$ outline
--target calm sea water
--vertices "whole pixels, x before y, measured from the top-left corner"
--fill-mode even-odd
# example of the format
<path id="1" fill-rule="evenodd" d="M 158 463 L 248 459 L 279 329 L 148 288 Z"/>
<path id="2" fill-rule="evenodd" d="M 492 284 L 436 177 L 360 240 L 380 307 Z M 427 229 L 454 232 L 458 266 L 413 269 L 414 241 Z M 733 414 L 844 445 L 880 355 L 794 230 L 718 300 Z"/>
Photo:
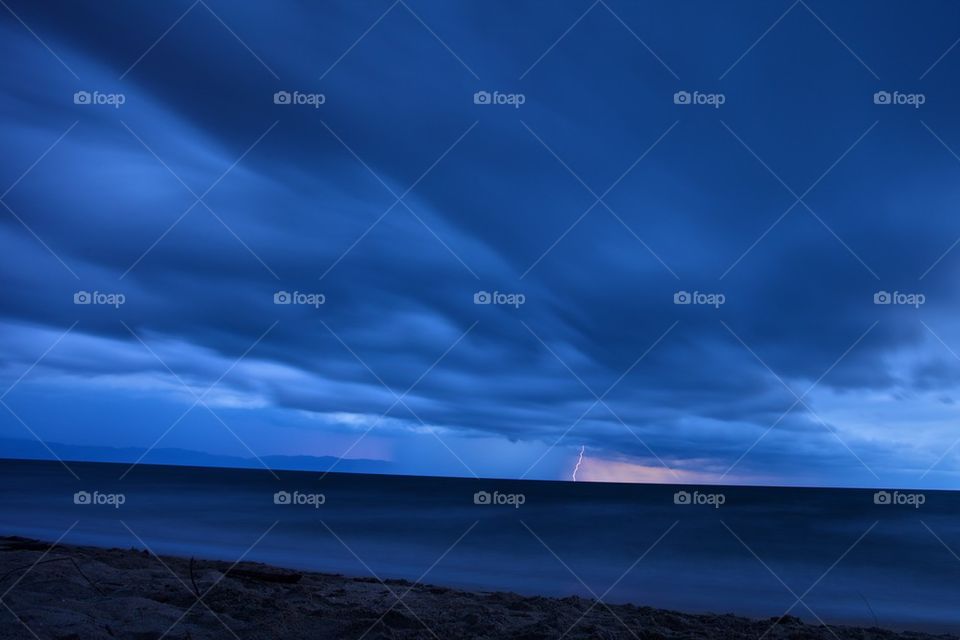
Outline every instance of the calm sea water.
<path id="1" fill-rule="evenodd" d="M 241 557 L 283 566 L 358 576 L 407 579 L 474 590 L 508 590 L 526 594 L 600 596 L 607 602 L 628 602 L 695 612 L 735 613 L 761 617 L 780 615 L 797 602 L 791 614 L 813 621 L 866 624 L 925 630 L 960 631 L 960 561 L 947 547 L 960 555 L 960 492 L 888 493 L 891 504 L 876 504 L 873 490 L 855 490 L 592 484 L 424 478 L 281 472 L 279 481 L 265 471 L 139 466 L 121 481 L 126 465 L 71 463 L 79 482 L 55 462 L 0 461 L 0 533 L 55 540 L 76 522 L 65 543 L 143 548 L 131 530 L 157 553 L 235 560 Z M 75 504 L 76 492 L 88 492 L 92 504 Z M 677 491 L 687 491 L 692 504 L 677 504 Z M 478 492 L 488 492 L 492 504 L 476 504 Z M 115 507 L 112 494 L 122 495 L 123 504 Z"/>

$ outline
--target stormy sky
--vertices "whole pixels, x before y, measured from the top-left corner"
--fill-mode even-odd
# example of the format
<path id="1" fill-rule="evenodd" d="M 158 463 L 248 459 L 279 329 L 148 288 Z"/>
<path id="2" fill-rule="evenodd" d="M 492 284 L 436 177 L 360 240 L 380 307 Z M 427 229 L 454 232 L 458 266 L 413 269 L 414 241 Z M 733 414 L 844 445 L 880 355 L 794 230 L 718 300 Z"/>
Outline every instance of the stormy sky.
<path id="1" fill-rule="evenodd" d="M 3 378 L 0 437 L 99 447 L 172 447 L 247 457 L 305 454 L 386 460 L 400 473 L 569 479 L 583 450 L 578 480 L 956 487 L 960 468 L 958 416 L 960 231 L 959 6 L 954 3 L 704 2 L 436 2 L 427 0 L 251 3 L 206 0 L 157 3 L 5 0 L 0 15 L 0 273 L 0 372 Z"/>

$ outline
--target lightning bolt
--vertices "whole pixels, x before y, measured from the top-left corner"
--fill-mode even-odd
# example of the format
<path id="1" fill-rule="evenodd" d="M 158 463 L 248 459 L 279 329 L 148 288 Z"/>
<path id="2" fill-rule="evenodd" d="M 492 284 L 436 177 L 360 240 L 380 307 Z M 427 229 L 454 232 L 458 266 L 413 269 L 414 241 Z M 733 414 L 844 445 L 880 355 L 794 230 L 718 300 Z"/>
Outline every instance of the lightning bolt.
<path id="1" fill-rule="evenodd" d="M 584 456 L 585 446 L 582 445 L 579 453 L 579 457 L 575 467 L 572 473 L 572 479 L 575 483 L 577 480 L 577 472 L 580 468 Z"/>

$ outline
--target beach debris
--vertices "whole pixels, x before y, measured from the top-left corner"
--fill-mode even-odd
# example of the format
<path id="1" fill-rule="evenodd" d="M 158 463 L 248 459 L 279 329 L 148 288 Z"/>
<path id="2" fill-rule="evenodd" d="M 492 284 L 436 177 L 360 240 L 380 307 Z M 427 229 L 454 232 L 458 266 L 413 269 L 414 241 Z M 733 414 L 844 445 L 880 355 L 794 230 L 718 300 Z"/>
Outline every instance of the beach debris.
<path id="1" fill-rule="evenodd" d="M 194 557 L 191 557 L 189 561 L 189 575 L 191 583 L 195 596 L 199 599 L 201 599 L 201 594 L 198 586 L 196 582 L 194 573 L 195 559 Z"/>

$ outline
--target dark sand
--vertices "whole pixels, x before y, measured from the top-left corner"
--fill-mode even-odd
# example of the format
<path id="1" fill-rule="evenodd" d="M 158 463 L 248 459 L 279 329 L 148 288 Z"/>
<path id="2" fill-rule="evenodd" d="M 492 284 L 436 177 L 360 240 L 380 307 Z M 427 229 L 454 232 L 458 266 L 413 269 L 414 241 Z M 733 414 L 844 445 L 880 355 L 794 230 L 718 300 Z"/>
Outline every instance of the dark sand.
<path id="1" fill-rule="evenodd" d="M 542 639 L 633 638 L 643 640 L 683 638 L 721 639 L 765 637 L 774 640 L 846 640 L 959 638 L 839 626 L 825 627 L 805 624 L 796 618 L 754 620 L 730 615 L 693 615 L 630 605 L 608 606 L 578 597 L 561 598 L 527 597 L 509 593 L 473 593 L 399 580 L 380 580 L 316 573 L 301 573 L 254 563 L 232 563 L 169 557 L 158 558 L 145 551 L 59 545 L 49 552 L 50 544 L 21 538 L 0 537 L 0 594 L 7 592 L 0 607 L 0 638 L 104 639 L 108 638 L 155 639 L 162 637 L 176 639 L 236 638 L 249 639 L 433 638 Z"/>

